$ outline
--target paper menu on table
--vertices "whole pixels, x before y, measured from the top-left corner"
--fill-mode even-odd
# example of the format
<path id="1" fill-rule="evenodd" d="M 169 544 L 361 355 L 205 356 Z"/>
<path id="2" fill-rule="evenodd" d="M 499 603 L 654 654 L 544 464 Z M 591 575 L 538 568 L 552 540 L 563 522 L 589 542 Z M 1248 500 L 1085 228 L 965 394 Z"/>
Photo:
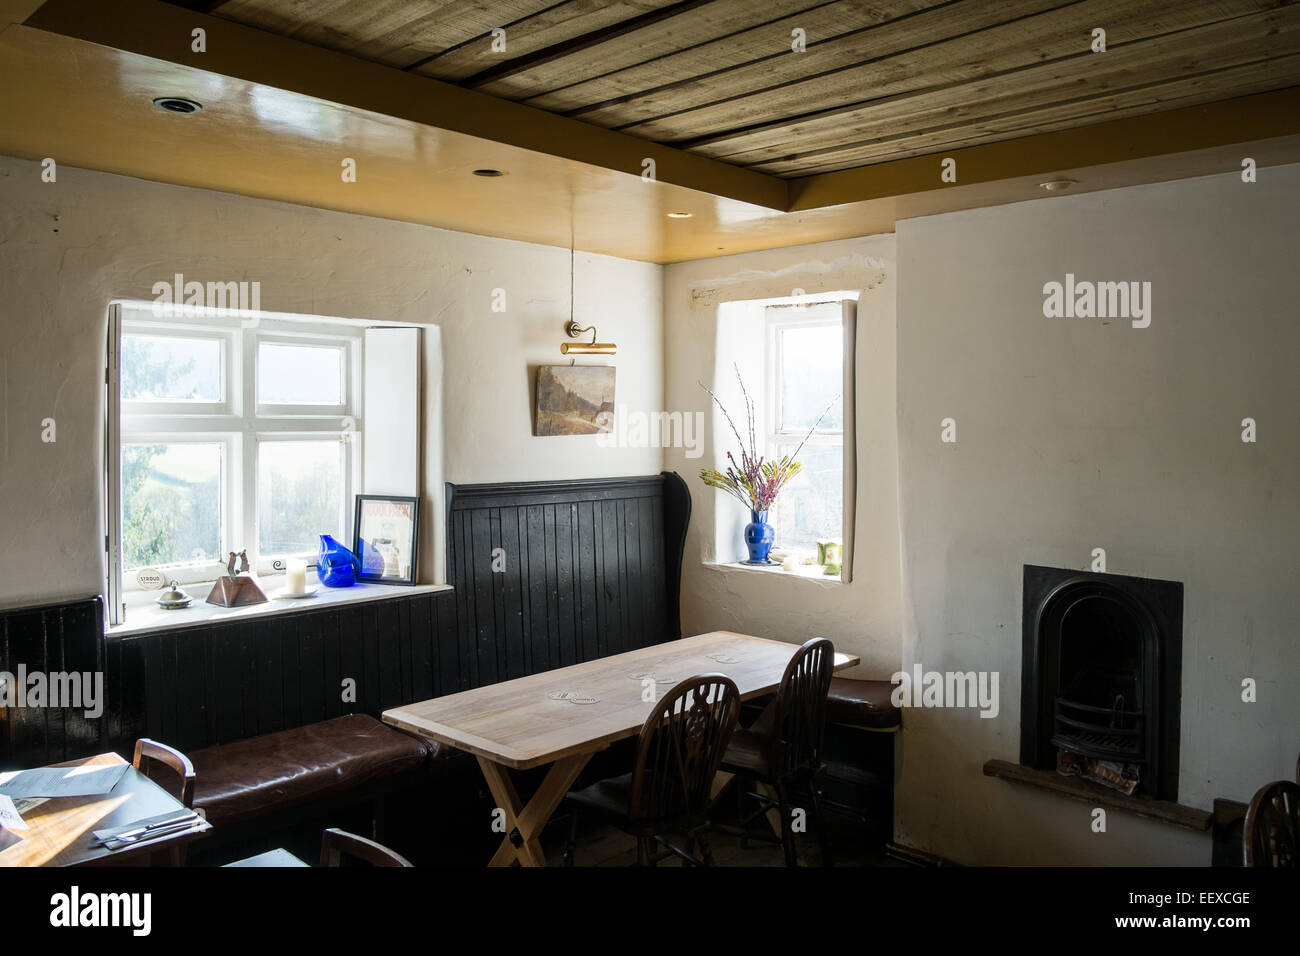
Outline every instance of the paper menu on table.
<path id="1" fill-rule="evenodd" d="M 0 773 L 0 794 L 13 799 L 35 797 L 50 798 L 92 796 L 107 794 L 115 787 L 129 767 L 125 764 L 104 767 L 88 766 L 35 769 Z"/>
<path id="2" fill-rule="evenodd" d="M 29 828 L 16 809 L 11 799 L 7 796 L 0 794 L 0 827 L 9 830 L 25 830 Z"/>

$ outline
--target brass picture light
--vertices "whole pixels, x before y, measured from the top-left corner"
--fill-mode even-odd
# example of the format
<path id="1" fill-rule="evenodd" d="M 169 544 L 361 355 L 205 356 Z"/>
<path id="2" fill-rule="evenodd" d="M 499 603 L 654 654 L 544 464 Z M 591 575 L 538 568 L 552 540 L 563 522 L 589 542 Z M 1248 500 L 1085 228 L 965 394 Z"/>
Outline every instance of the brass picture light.
<path id="1" fill-rule="evenodd" d="M 596 326 L 582 327 L 572 319 L 565 325 L 565 331 L 569 337 L 576 338 L 588 332 L 593 336 L 590 343 L 561 343 L 561 354 L 604 354 L 609 355 L 616 354 L 617 346 L 613 343 L 600 343 L 596 341 Z"/>
<path id="2" fill-rule="evenodd" d="M 592 337 L 590 343 L 561 343 L 561 351 L 562 355 L 596 354 L 611 355 L 616 354 L 617 346 L 613 343 L 600 343 L 596 341 L 596 326 L 583 327 L 574 318 L 574 274 L 575 252 L 571 231 L 570 262 L 570 318 L 565 327 L 566 334 L 571 338 L 577 338 L 590 331 Z M 574 360 L 570 359 L 570 366 Z"/>

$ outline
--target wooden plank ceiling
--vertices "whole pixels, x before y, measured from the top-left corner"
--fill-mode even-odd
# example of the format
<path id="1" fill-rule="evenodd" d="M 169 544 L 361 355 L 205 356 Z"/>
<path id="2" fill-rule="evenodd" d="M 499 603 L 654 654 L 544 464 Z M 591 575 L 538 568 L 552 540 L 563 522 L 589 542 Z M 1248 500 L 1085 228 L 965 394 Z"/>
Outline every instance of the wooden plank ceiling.
<path id="1" fill-rule="evenodd" d="M 1300 85 L 1300 2 L 1293 0 L 813 0 L 370 0 L 170 0 L 180 6 L 782 178 L 796 178 L 1023 137 Z M 1093 52 L 1093 30 L 1105 29 L 1105 53 Z M 795 31 L 804 31 L 806 50 L 793 50 Z M 494 49 L 495 30 L 504 30 L 505 50 Z"/>

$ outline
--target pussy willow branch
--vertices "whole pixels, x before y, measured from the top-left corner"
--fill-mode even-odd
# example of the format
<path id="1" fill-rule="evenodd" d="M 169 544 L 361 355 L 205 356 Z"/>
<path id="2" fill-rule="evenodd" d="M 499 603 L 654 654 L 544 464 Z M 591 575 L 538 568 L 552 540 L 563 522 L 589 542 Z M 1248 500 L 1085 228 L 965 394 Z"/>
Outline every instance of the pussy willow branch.
<path id="1" fill-rule="evenodd" d="M 712 389 L 697 380 L 697 382 L 712 398 L 715 403 L 723 414 L 737 439 L 738 442 L 743 448 L 744 442 L 739 433 L 735 424 L 724 405 L 721 402 Z"/>
<path id="2" fill-rule="evenodd" d="M 802 464 L 796 458 L 841 395 L 837 394 L 819 415 L 793 453 L 776 461 L 768 462 L 758 454 L 756 432 L 756 406 L 744 383 L 737 364 L 732 363 L 746 408 L 749 439 L 747 443 L 724 405 L 713 390 L 702 382 L 697 382 L 710 396 L 726 419 L 740 446 L 741 461 L 737 462 L 730 451 L 726 455 L 731 464 L 724 473 L 706 468 L 700 473 L 708 485 L 723 490 L 751 509 L 764 510 L 772 504 L 782 487 L 799 473 Z"/>
<path id="3" fill-rule="evenodd" d="M 831 400 L 823 411 L 818 417 L 795 451 L 790 457 L 793 459 L 797 457 L 802 448 L 806 442 L 812 435 L 822 420 L 829 412 L 834 403 L 840 399 L 842 393 L 839 393 Z"/>

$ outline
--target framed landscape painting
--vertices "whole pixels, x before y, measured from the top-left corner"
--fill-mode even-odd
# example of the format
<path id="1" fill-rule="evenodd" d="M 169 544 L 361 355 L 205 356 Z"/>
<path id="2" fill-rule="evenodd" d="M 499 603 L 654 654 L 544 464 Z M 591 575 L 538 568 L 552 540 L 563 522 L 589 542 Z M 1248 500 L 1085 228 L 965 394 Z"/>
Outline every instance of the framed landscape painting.
<path id="1" fill-rule="evenodd" d="M 534 435 L 539 436 L 586 435 L 612 431 L 613 423 L 616 368 L 609 366 L 541 366 L 537 374 L 537 403 Z"/>

